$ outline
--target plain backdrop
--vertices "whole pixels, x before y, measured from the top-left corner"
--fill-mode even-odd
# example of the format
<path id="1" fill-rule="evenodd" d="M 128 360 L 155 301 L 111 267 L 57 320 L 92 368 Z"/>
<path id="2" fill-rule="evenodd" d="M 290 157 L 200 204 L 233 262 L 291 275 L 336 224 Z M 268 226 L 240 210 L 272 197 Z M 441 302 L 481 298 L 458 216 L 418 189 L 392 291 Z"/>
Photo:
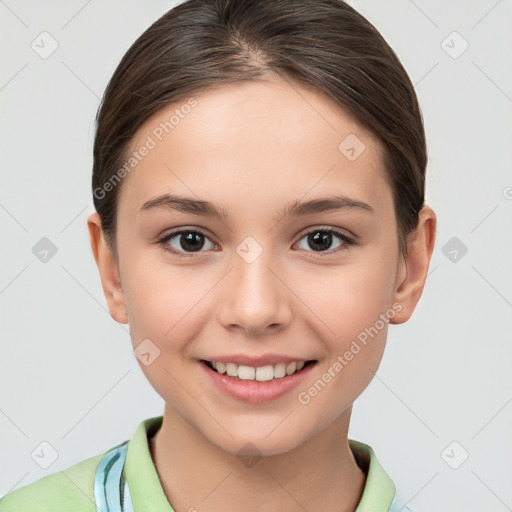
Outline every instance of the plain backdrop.
<path id="1" fill-rule="evenodd" d="M 374 0 L 349 2 L 375 25 L 399 56 L 415 86 L 423 112 L 428 143 L 427 202 L 438 214 L 437 243 L 423 296 L 409 323 L 390 327 L 386 352 L 376 377 L 355 404 L 349 437 L 371 444 L 380 461 L 415 511 L 501 512 L 512 509 L 512 371 L 512 59 L 512 1 L 502 0 Z M 87 235 L 86 218 L 92 212 L 91 171 L 95 113 L 107 82 L 125 51 L 148 26 L 176 3 L 171 1 L 82 0 L 41 2 L 8 0 L 0 3 L 1 60 L 0 79 L 1 124 L 0 250 L 0 496 L 99 453 L 131 437 L 142 419 L 163 414 L 163 401 L 146 380 L 131 349 L 128 326 L 117 324 L 109 315 Z M 33 454 L 46 447 L 46 469 Z M 58 45 L 51 55 L 42 55 L 41 37 L 48 52 Z M 41 261 L 40 248 L 48 251 L 46 261 Z"/>

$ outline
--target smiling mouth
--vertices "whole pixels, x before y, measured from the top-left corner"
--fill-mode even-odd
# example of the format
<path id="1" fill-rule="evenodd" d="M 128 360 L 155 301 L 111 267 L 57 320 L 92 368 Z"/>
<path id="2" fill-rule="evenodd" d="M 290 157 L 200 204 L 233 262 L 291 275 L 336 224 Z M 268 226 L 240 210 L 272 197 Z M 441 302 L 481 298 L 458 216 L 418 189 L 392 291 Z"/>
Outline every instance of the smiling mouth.
<path id="1" fill-rule="evenodd" d="M 257 367 L 246 366 L 233 363 L 227 363 L 215 362 L 204 360 L 200 360 L 212 370 L 220 374 L 224 374 L 234 379 L 264 382 L 281 379 L 295 374 L 312 365 L 316 364 L 317 360 L 301 361 L 286 363 L 279 363 L 275 365 L 268 365 Z"/>

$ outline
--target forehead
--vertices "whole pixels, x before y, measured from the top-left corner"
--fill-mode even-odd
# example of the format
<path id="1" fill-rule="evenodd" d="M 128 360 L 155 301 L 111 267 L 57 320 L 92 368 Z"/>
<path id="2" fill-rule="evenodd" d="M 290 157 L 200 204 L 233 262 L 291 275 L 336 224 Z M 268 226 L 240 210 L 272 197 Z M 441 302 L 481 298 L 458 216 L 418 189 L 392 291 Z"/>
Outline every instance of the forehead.
<path id="1" fill-rule="evenodd" d="M 163 108 L 148 119 L 136 133 L 130 151 L 139 153 L 136 164 L 126 177 L 120 200 L 134 207 L 163 192 L 177 192 L 208 199 L 224 206 L 227 200 L 245 202 L 245 209 L 249 208 L 249 199 L 254 199 L 255 206 L 281 206 L 284 199 L 323 195 L 336 191 L 378 205 L 391 197 L 385 178 L 380 141 L 333 100 L 317 89 L 283 79 L 267 82 L 251 82 L 212 88 Z"/>

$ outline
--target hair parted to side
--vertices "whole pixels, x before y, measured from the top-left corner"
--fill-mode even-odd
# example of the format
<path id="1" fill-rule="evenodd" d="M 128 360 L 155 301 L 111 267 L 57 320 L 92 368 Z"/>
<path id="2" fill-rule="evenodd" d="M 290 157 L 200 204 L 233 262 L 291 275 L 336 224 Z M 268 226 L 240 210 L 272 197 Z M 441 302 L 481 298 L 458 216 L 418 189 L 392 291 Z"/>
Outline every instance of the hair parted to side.
<path id="1" fill-rule="evenodd" d="M 106 241 L 117 259 L 116 230 L 117 203 L 122 184 L 108 188 L 104 186 L 124 164 L 135 133 L 149 117 L 165 106 L 182 101 L 211 87 L 250 81 L 263 81 L 272 75 L 314 86 L 330 96 L 362 125 L 380 139 L 384 148 L 384 172 L 393 192 L 400 254 L 407 254 L 406 235 L 417 227 L 419 212 L 424 204 L 427 152 L 422 115 L 412 83 L 395 53 L 371 23 L 342 0 L 187 0 L 171 9 L 151 25 L 132 45 L 123 57 L 107 86 L 96 117 L 92 184 L 95 208 L 100 217 Z M 110 190 L 98 195 L 96 190 Z"/>

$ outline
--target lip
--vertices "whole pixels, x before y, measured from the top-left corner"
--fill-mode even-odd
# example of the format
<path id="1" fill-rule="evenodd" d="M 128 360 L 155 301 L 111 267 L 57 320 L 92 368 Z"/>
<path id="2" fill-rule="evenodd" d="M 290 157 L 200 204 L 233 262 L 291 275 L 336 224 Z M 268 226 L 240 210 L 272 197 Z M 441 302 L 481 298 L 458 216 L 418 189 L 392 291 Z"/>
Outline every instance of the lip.
<path id="1" fill-rule="evenodd" d="M 307 377 L 318 361 L 312 359 L 312 364 L 306 364 L 302 370 L 289 376 L 264 382 L 244 380 L 230 377 L 225 374 L 221 374 L 212 369 L 203 360 L 198 363 L 205 375 L 221 392 L 239 400 L 254 404 L 258 404 L 275 400 L 297 388 Z M 231 357 L 227 362 L 235 362 Z M 291 362 L 296 361 L 288 358 L 287 361 Z M 282 357 L 279 362 L 286 362 Z M 253 363 L 255 359 L 250 359 Z"/>
<path id="2" fill-rule="evenodd" d="M 238 365 L 256 367 L 270 365 L 276 365 L 280 363 L 284 363 L 287 364 L 293 362 L 306 362 L 312 359 L 306 359 L 276 354 L 265 354 L 258 356 L 251 356 L 244 354 L 232 354 L 225 356 L 215 356 L 202 358 L 203 360 L 207 360 L 211 362 L 234 363 Z"/>

